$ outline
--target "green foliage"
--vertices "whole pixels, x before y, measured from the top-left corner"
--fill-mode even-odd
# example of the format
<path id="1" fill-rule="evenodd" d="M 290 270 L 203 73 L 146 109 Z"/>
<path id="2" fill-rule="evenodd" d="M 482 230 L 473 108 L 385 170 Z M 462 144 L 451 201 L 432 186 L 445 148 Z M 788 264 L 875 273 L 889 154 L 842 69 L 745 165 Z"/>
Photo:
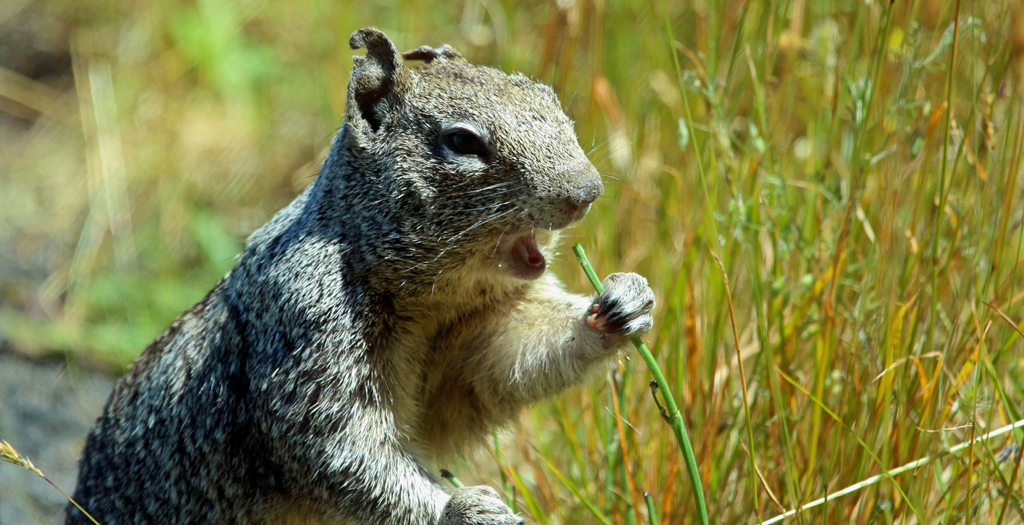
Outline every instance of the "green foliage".
<path id="1" fill-rule="evenodd" d="M 262 82 L 274 81 L 272 74 L 281 70 L 277 57 L 272 50 L 246 35 L 234 3 L 211 0 L 200 0 L 196 7 L 186 4 L 180 7 L 178 12 L 169 19 L 168 28 L 176 46 L 188 59 L 189 65 L 216 88 L 224 102 L 235 108 L 251 111 L 257 107 L 257 92 Z"/>

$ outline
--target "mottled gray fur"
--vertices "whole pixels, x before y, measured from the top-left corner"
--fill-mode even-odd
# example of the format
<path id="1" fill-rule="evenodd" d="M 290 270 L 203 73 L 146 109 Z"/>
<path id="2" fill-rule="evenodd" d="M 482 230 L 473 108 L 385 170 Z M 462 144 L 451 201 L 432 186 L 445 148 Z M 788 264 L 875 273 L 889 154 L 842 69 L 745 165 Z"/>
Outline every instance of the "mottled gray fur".
<path id="1" fill-rule="evenodd" d="M 602 190 L 601 179 L 576 142 L 573 127 L 550 88 L 521 76 L 469 64 L 453 48 L 420 48 L 402 56 L 382 32 L 366 28 L 352 35 L 351 47 L 368 49 L 365 57 L 358 57 L 349 85 L 347 116 L 313 185 L 250 238 L 234 269 L 141 354 L 115 389 L 84 450 L 75 498 L 104 525 L 214 523 L 322 523 L 500 525 L 520 522 L 488 487 L 470 487 L 447 494 L 432 475 L 439 463 L 482 440 L 495 427 L 516 419 L 519 409 L 580 382 L 590 368 L 622 349 L 627 337 L 649 331 L 654 297 L 643 277 L 617 273 L 606 280 L 607 292 L 595 298 L 568 294 L 546 268 L 558 230 L 581 218 Z M 86 524 L 83 514 L 70 507 L 67 523 Z M 418 68 L 407 68 L 405 60 L 424 61 Z"/>

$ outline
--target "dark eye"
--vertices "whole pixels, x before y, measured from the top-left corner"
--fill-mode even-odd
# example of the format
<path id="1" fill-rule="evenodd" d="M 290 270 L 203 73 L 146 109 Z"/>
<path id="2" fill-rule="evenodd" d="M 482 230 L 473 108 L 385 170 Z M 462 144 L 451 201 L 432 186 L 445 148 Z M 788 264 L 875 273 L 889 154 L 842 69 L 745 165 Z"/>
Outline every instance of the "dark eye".
<path id="1" fill-rule="evenodd" d="M 446 131 L 445 136 L 445 145 L 452 151 L 461 155 L 475 155 L 480 156 L 489 152 L 481 137 L 472 130 L 461 127 L 456 127 Z"/>

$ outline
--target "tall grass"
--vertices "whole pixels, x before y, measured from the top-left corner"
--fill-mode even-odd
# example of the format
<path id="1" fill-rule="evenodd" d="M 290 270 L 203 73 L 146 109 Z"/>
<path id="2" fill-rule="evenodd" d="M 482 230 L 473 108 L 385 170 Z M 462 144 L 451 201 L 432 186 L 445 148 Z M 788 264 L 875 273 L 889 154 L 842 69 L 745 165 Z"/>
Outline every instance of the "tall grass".
<path id="1" fill-rule="evenodd" d="M 103 0 L 51 7 L 68 24 L 75 91 L 40 109 L 29 132 L 0 149 L 5 191 L 0 192 L 0 237 L 25 268 L 46 268 L 42 286 L 7 281 L 0 326 L 23 351 L 62 351 L 120 368 L 183 309 L 200 297 L 230 265 L 245 236 L 308 184 L 342 114 L 351 53 L 345 44 L 352 30 L 369 24 L 382 27 L 404 48 L 448 42 L 474 61 L 530 74 L 555 86 L 606 181 L 606 194 L 568 238 L 584 243 L 600 274 L 632 270 L 648 276 L 658 297 L 655 331 L 646 339 L 681 406 L 713 523 L 756 523 L 824 496 L 828 502 L 789 518 L 796 523 L 1024 523 L 1017 430 L 983 442 L 970 439 L 1020 419 L 1024 386 L 1021 167 L 1024 156 L 1024 10 L 1019 2 L 868 1 L 520 2 L 218 2 L 125 4 Z M 484 457 L 453 469 L 464 482 L 506 486 L 536 523 L 647 523 L 653 508 L 659 524 L 697 523 L 679 447 L 652 399 L 647 371 L 624 356 L 608 374 L 534 409 Z M 590 287 L 567 250 L 555 267 L 571 288 L 585 294 Z M 878 475 L 878 481 L 835 499 L 828 495 Z M 895 476 L 884 473 L 927 457 L 927 465 Z M 952 455 L 942 452 L 967 441 L 972 444 Z"/>

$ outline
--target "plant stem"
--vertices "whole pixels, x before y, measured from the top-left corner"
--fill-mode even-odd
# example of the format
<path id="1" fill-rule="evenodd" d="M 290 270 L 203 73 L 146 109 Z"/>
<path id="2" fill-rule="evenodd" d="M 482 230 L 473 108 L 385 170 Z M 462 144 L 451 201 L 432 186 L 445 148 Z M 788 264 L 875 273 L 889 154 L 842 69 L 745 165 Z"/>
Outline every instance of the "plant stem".
<path id="1" fill-rule="evenodd" d="M 632 337 L 631 341 L 638 351 L 650 370 L 658 388 L 662 393 L 666 405 L 662 416 L 670 425 L 683 452 L 686 467 L 698 514 L 698 520 L 701 525 L 708 525 L 708 518 L 702 486 L 694 453 L 678 406 L 670 390 L 669 385 L 659 366 L 648 348 L 638 337 Z M 575 254 L 592 285 L 599 294 L 604 292 L 603 285 L 590 264 L 581 245 L 577 243 L 573 248 Z"/>
<path id="2" fill-rule="evenodd" d="M 441 469 L 440 473 L 442 478 L 446 479 L 456 488 L 463 488 L 464 486 L 457 477 L 456 477 L 449 471 L 445 469 Z"/>
<path id="3" fill-rule="evenodd" d="M 931 456 L 927 456 L 877 475 L 872 476 L 846 488 L 783 513 L 763 522 L 762 525 L 770 525 L 778 523 L 803 511 L 826 503 L 830 497 L 834 499 L 855 492 L 880 481 L 928 464 L 937 459 L 960 452 L 972 446 L 976 443 L 990 439 L 1006 433 L 1017 428 L 1024 427 L 1024 419 L 974 438 Z"/>
<path id="4" fill-rule="evenodd" d="M 98 521 L 72 498 L 55 484 L 26 457 L 21 455 L 14 447 L 4 440 L 0 440 L 0 461 L 6 462 L 26 469 L 32 472 L 48 483 L 84 514 L 94 525 L 101 525 Z"/>
<path id="5" fill-rule="evenodd" d="M 658 525 L 658 520 L 655 508 L 652 497 L 648 492 L 644 492 L 643 496 L 646 502 L 647 509 L 648 513 L 648 521 L 650 525 Z"/>

